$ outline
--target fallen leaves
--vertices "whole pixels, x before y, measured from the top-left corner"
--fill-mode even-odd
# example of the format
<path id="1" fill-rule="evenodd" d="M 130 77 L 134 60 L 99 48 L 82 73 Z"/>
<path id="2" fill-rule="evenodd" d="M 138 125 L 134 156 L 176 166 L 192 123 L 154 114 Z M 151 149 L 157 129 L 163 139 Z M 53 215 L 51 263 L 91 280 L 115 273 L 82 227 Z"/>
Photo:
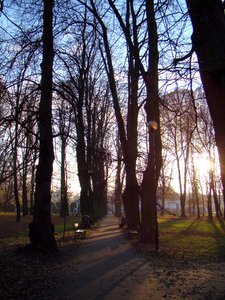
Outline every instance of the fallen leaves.
<path id="1" fill-rule="evenodd" d="M 0 279 L 0 300 L 17 299 L 29 300 L 36 299 L 51 299 L 51 293 L 57 284 L 57 280 L 60 280 L 60 275 L 67 264 L 65 262 L 69 259 L 68 252 L 70 248 L 75 249 L 80 244 L 74 243 L 74 239 L 72 237 L 66 239 L 59 244 L 59 249 L 61 250 L 57 256 L 42 255 L 38 253 L 32 254 L 27 254 L 22 247 L 9 246 L 6 248 L 0 250 L 0 264 L 1 268 Z"/>

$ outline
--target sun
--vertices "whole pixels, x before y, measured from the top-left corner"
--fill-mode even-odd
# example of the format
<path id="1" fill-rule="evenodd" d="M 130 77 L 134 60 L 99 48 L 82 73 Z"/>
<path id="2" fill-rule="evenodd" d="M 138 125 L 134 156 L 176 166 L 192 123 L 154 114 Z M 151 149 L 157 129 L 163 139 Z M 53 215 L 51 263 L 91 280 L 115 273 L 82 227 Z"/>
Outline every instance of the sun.
<path id="1" fill-rule="evenodd" d="M 209 158 L 205 155 L 195 155 L 194 158 L 194 165 L 197 169 L 200 174 L 205 174 L 209 172 L 212 167 L 212 163 L 211 163 Z"/>

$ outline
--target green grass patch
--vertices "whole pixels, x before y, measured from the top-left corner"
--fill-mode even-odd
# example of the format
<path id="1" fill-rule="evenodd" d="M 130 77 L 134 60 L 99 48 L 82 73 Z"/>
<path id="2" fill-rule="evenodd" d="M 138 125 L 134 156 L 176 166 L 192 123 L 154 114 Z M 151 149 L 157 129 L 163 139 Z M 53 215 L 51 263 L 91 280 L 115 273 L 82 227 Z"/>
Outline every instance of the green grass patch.
<path id="1" fill-rule="evenodd" d="M 187 218 L 188 219 L 180 218 L 166 219 L 160 218 L 159 221 L 160 243 L 161 248 L 164 252 L 171 253 L 174 257 L 181 258 L 186 257 L 187 259 L 196 260 L 202 259 L 211 260 L 209 259 L 218 260 L 225 260 L 225 228 L 224 223 L 215 219 L 211 221 L 201 219 L 199 220 Z"/>
<path id="2" fill-rule="evenodd" d="M 21 221 L 18 223 L 16 223 L 16 215 L 12 213 L 0 213 L 0 247 L 6 247 L 14 245 L 20 245 L 29 243 L 29 239 L 28 235 L 29 231 L 29 223 L 32 222 L 32 216 L 27 216 L 25 217 L 21 216 Z M 55 226 L 55 235 L 57 239 L 62 238 L 64 230 L 64 219 L 57 215 L 52 215 L 52 221 Z M 72 215 L 66 218 L 66 235 L 70 236 L 74 234 L 73 225 L 77 220 Z"/>
<path id="3" fill-rule="evenodd" d="M 192 218 L 159 218 L 160 249 L 163 254 L 170 258 L 178 259 L 198 260 L 207 261 L 214 260 L 225 261 L 225 227 L 224 223 L 217 220 L 209 221 L 206 219 L 197 220 Z M 32 220 L 32 216 L 21 217 L 21 222 L 16 224 L 16 214 L 8 214 L 0 213 L 0 248 L 3 247 L 22 245 L 26 245 L 29 241 L 28 234 L 28 225 Z M 52 215 L 52 221 L 55 226 L 55 235 L 57 240 L 62 240 L 64 229 L 64 219 L 57 215 Z M 73 224 L 80 221 L 69 215 L 66 219 L 66 238 L 74 237 Z"/>

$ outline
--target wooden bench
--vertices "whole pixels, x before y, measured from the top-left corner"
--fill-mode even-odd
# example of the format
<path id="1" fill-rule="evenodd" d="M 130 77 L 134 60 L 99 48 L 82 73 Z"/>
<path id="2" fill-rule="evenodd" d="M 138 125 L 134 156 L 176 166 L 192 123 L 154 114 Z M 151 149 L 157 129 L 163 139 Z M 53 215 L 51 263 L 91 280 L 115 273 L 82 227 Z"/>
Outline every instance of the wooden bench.
<path id="1" fill-rule="evenodd" d="M 132 239 L 133 238 L 138 238 L 139 232 L 136 230 L 128 230 L 128 237 Z"/>
<path id="2" fill-rule="evenodd" d="M 79 223 L 74 223 L 73 227 L 74 227 L 75 240 L 80 238 L 81 239 L 85 239 L 86 237 L 86 230 L 82 229 L 79 229 Z"/>

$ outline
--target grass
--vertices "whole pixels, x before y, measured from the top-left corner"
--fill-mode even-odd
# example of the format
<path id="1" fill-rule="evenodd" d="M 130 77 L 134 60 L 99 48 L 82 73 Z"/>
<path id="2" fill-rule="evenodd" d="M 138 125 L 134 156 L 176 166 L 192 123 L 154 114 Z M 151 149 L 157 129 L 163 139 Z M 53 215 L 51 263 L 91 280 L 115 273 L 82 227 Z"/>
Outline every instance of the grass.
<path id="1" fill-rule="evenodd" d="M 16 217 L 14 213 L 0 213 L 0 247 L 17 246 L 29 243 L 29 239 L 28 235 L 29 231 L 28 226 L 32 220 L 32 216 L 21 217 L 20 223 L 16 223 Z M 55 236 L 57 240 L 62 239 L 63 235 L 64 227 L 64 219 L 57 215 L 52 215 L 52 221 L 55 226 Z M 74 236 L 73 225 L 76 221 L 73 216 L 66 217 L 66 236 Z"/>
<path id="2" fill-rule="evenodd" d="M 187 259 L 196 260 L 203 259 L 209 260 L 211 257 L 215 260 L 225 260 L 225 226 L 223 222 L 216 219 L 211 221 L 204 219 L 199 219 L 199 220 L 188 218 L 187 219 L 181 218 L 175 218 L 171 219 L 159 218 L 160 246 L 163 251 L 168 253 L 172 252 L 176 257 L 180 258 L 186 257 Z"/>
<path id="3" fill-rule="evenodd" d="M 186 258 L 192 260 L 209 260 L 213 258 L 213 260 L 225 260 L 225 227 L 224 223 L 217 220 L 209 221 L 206 219 L 197 220 L 192 218 L 170 218 L 164 217 L 159 219 L 160 248 L 162 253 L 168 255 L 168 257 L 174 257 L 178 259 Z M 28 225 L 32 220 L 32 216 L 21 217 L 21 223 L 16 223 L 15 213 L 0 213 L 0 249 L 3 247 L 7 248 L 11 246 L 25 245 L 29 242 L 28 233 Z M 57 240 L 61 242 L 63 235 L 64 223 L 64 219 L 56 215 L 52 215 L 52 221 L 55 226 L 55 235 Z M 73 225 L 77 220 L 71 216 L 66 218 L 66 238 L 74 238 Z"/>

